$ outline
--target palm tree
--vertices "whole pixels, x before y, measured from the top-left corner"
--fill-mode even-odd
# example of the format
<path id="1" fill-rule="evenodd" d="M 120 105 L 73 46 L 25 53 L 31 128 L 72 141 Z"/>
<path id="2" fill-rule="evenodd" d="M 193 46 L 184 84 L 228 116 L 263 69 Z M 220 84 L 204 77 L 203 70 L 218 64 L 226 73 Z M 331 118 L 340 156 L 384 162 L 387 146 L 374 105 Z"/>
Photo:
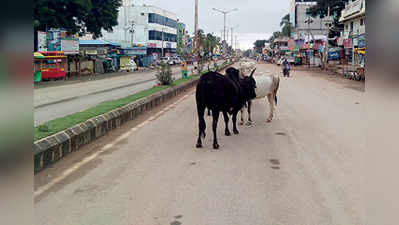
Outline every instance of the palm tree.
<path id="1" fill-rule="evenodd" d="M 292 27 L 292 25 L 290 21 L 290 14 L 286 14 L 288 15 L 285 15 L 282 19 L 280 23 L 280 27 L 282 27 L 282 32 L 280 33 L 284 36 L 286 36 L 291 37 Z"/>

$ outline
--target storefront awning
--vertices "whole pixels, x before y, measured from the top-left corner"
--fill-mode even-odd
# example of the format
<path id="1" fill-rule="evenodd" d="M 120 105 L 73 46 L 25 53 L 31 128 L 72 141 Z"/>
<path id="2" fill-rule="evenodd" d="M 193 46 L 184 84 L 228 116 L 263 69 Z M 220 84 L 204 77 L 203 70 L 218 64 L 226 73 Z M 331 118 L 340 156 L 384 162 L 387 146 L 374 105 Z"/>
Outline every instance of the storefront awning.
<path id="1" fill-rule="evenodd" d="M 364 48 L 357 48 L 359 49 L 355 49 L 355 53 L 357 54 L 361 54 L 365 55 L 366 53 L 366 49 Z"/>
<path id="2" fill-rule="evenodd" d="M 46 57 L 41 53 L 37 52 L 36 52 L 34 52 L 34 58 L 41 59 Z"/>

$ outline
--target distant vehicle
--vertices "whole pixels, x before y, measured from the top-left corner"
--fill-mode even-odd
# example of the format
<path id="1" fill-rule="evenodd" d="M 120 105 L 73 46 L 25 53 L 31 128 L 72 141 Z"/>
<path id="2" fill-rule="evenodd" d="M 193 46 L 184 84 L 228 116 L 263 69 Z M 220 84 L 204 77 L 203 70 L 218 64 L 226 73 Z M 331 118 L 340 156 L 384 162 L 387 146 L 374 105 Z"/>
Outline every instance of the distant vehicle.
<path id="1" fill-rule="evenodd" d="M 287 56 L 285 57 L 290 64 L 295 64 L 295 57 L 291 56 Z"/>
<path id="2" fill-rule="evenodd" d="M 160 59 L 162 63 L 166 63 L 170 65 L 174 65 L 173 61 L 171 57 L 161 57 L 161 59 Z"/>
<path id="3" fill-rule="evenodd" d="M 180 57 L 172 57 L 171 60 L 173 65 L 180 64 L 181 64 L 181 60 Z"/>

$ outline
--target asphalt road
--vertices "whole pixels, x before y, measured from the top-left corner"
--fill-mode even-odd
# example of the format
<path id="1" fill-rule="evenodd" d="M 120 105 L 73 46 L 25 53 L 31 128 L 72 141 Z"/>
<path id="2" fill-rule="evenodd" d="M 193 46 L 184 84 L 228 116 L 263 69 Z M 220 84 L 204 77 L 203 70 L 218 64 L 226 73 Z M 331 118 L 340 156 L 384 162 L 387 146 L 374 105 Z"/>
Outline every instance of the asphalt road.
<path id="1" fill-rule="evenodd" d="M 119 76 L 106 79 L 95 80 L 77 83 L 69 83 L 66 85 L 57 85 L 53 87 L 48 87 L 38 88 L 34 90 L 34 125 L 39 125 L 51 120 L 81 111 L 97 105 L 106 101 L 122 98 L 146 89 L 150 88 L 155 85 L 157 81 L 155 76 L 156 72 L 154 71 L 145 71 L 141 73 L 133 73 L 130 75 Z M 180 67 L 173 67 L 172 71 L 175 78 L 180 78 L 181 76 Z M 219 66 L 224 61 L 218 61 Z M 193 67 L 190 65 L 189 70 Z"/>
<path id="2" fill-rule="evenodd" d="M 35 212 L 37 225 L 134 225 L 138 224 L 237 225 L 249 224 L 254 225 L 335 225 L 364 224 L 364 219 L 361 188 L 363 179 L 362 170 L 365 125 L 362 116 L 364 111 L 362 83 L 303 71 L 292 71 L 292 78 L 282 78 L 279 93 L 279 103 L 273 123 L 266 123 L 266 117 L 269 109 L 266 100 L 255 100 L 253 108 L 253 126 L 239 126 L 240 136 L 223 137 L 223 121 L 219 122 L 218 132 L 221 149 L 217 151 L 212 150 L 211 118 L 207 118 L 207 135 L 203 149 L 198 150 L 194 148 L 197 134 L 197 121 L 193 91 L 174 104 L 161 111 L 154 112 L 146 118 L 128 124 L 119 130 L 73 154 L 46 170 L 35 176 Z M 270 65 L 258 65 L 257 73 L 268 71 L 280 71 L 277 67 Z M 68 168 L 71 175 L 65 175 Z"/>

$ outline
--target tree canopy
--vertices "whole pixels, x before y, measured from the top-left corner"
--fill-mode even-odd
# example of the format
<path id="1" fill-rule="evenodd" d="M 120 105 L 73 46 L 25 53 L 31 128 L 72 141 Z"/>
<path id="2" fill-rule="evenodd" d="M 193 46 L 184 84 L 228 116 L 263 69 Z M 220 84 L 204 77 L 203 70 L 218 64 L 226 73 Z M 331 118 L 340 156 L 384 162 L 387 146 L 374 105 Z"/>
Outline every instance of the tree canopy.
<path id="1" fill-rule="evenodd" d="M 330 38 L 337 36 L 339 36 L 340 32 L 343 28 L 343 24 L 339 23 L 339 18 L 341 17 L 341 13 L 344 8 L 345 8 L 345 4 L 349 1 L 347 0 L 316 0 L 317 4 L 314 6 L 310 8 L 309 12 L 312 17 L 317 17 L 324 18 L 329 15 L 328 14 L 328 9 L 330 6 L 330 14 L 333 18 L 334 19 L 329 35 Z M 332 41 L 331 44 L 335 44 Z"/>
<path id="2" fill-rule="evenodd" d="M 209 54 L 213 53 L 214 49 L 219 45 L 220 45 L 220 38 L 211 33 L 209 33 L 205 35 L 205 32 L 201 29 L 199 29 L 198 32 L 198 42 L 199 48 L 201 51 L 202 49 L 204 53 L 209 55 Z"/>
<path id="3" fill-rule="evenodd" d="M 265 43 L 268 43 L 268 40 L 257 40 L 254 42 L 255 50 L 257 53 L 262 53 L 262 48 L 266 47 L 265 46 Z"/>
<path id="4" fill-rule="evenodd" d="M 118 10 L 121 5 L 121 0 L 34 0 L 34 30 L 45 30 L 51 28 L 61 28 L 65 29 L 70 33 L 77 33 L 82 34 L 86 32 L 93 33 L 94 38 L 100 37 L 102 29 L 109 31 L 112 31 L 112 27 L 117 25 Z"/>
<path id="5" fill-rule="evenodd" d="M 286 14 L 288 15 L 285 15 L 282 19 L 280 23 L 280 27 L 282 27 L 281 34 L 282 36 L 286 36 L 291 37 L 292 27 L 292 25 L 290 21 L 290 14 Z"/>

